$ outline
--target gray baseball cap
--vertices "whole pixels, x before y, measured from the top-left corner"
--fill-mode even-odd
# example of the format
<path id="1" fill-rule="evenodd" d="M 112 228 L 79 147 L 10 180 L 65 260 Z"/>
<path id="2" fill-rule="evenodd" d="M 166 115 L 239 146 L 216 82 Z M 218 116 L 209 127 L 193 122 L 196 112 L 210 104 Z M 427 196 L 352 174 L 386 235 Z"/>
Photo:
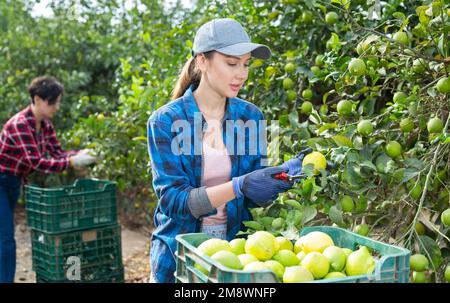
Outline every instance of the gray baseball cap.
<path id="1" fill-rule="evenodd" d="M 226 55 L 235 56 L 240 56 L 250 52 L 253 57 L 263 59 L 267 59 L 271 57 L 271 52 L 270 48 L 264 45 L 251 42 L 249 36 L 238 21 L 228 18 L 223 18 L 219 19 L 215 19 L 202 25 L 197 32 L 194 40 L 192 54 L 194 56 L 198 54 L 214 50 Z"/>

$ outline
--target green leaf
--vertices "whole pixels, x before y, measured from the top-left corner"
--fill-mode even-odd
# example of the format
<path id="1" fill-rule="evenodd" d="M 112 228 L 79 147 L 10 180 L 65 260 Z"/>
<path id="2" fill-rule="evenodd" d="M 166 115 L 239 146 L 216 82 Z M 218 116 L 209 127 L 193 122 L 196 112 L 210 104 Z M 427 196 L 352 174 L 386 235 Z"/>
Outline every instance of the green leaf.
<path id="1" fill-rule="evenodd" d="M 338 224 L 336 225 L 341 225 L 344 223 L 343 220 L 343 212 L 337 208 L 338 207 L 334 205 L 330 208 L 329 213 L 329 217 L 332 222 Z"/>
<path id="2" fill-rule="evenodd" d="M 318 135 L 319 135 L 326 131 L 327 130 L 336 128 L 339 126 L 335 123 L 327 123 L 323 125 L 318 129 Z"/>
<path id="3" fill-rule="evenodd" d="M 431 238 L 427 236 L 423 235 L 421 235 L 420 237 L 419 235 L 420 249 L 421 253 L 427 256 L 427 253 L 431 258 L 431 260 L 434 265 L 435 268 L 439 268 L 442 263 L 442 258 L 441 251 L 437 243 Z"/>
<path id="4" fill-rule="evenodd" d="M 303 214 L 302 213 L 300 210 L 293 210 L 289 212 L 286 218 L 286 221 L 288 225 L 291 225 L 295 226 L 299 225 L 302 221 Z"/>
<path id="5" fill-rule="evenodd" d="M 312 220 L 316 217 L 317 213 L 317 210 L 314 208 L 310 206 L 305 206 L 304 210 L 303 211 L 303 216 L 301 222 L 302 226 L 303 225 Z"/>
<path id="6" fill-rule="evenodd" d="M 353 145 L 352 141 L 348 138 L 342 135 L 336 135 L 332 137 L 332 138 L 337 145 L 342 147 L 343 146 L 349 147 L 353 147 Z"/>

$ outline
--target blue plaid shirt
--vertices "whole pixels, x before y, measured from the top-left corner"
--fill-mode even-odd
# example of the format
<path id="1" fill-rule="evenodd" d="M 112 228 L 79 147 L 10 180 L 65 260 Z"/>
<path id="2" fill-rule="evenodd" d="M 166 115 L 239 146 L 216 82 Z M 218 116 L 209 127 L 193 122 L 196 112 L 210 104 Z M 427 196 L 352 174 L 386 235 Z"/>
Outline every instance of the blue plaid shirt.
<path id="1" fill-rule="evenodd" d="M 199 115 L 200 111 L 193 96 L 192 85 L 183 96 L 161 107 L 152 114 L 148 121 L 148 147 L 152 169 L 153 181 L 153 186 L 159 201 L 154 214 L 155 229 L 152 235 L 152 243 L 150 255 L 152 273 L 158 282 L 170 283 L 175 281 L 174 275 L 176 267 L 175 253 L 177 248 L 175 236 L 179 234 L 199 232 L 201 224 L 201 218 L 197 219 L 191 213 L 187 203 L 190 191 L 195 188 L 201 187 L 202 171 L 202 155 L 193 153 L 196 145 L 195 140 L 201 140 L 202 128 L 205 122 L 203 118 L 194 120 L 194 114 Z M 226 110 L 223 122 L 223 140 L 227 147 L 232 165 L 231 178 L 243 175 L 261 168 L 267 154 L 266 143 L 261 136 L 251 136 L 248 130 L 244 130 L 246 135 L 242 137 L 242 128 L 234 127 L 233 131 L 226 131 L 225 120 L 240 121 L 254 120 L 258 126 L 258 134 L 261 128 L 259 121 L 264 119 L 262 112 L 254 104 L 238 98 L 228 98 L 226 104 Z M 246 197 L 229 201 L 227 205 L 227 240 L 231 240 L 243 226 L 242 221 L 251 220 L 249 209 L 258 206 Z M 172 142 L 178 142 L 178 147 L 188 143 L 176 141 L 180 132 L 172 129 L 173 121 L 181 120 L 188 121 L 191 128 L 191 142 L 189 147 L 192 153 L 177 155 L 172 152 Z M 251 140 L 257 140 L 257 153 L 249 153 Z M 245 153 L 238 152 L 239 145 L 245 139 Z M 230 140 L 234 140 L 234 151 L 226 144 Z M 195 131 L 201 136 L 194 136 Z"/>

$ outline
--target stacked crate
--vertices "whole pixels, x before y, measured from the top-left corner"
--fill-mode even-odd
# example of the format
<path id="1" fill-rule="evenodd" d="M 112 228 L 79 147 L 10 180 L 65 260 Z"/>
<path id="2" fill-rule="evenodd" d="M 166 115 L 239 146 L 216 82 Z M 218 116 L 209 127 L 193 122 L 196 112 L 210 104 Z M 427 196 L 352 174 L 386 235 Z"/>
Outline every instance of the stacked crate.
<path id="1" fill-rule="evenodd" d="M 36 273 L 37 282 L 45 283 L 56 282 L 80 282 L 85 283 L 90 282 L 99 283 L 124 282 L 124 274 L 121 251 L 121 229 L 117 222 L 116 183 L 108 181 L 93 179 L 78 179 L 73 185 L 55 188 L 42 188 L 32 185 L 27 185 L 25 190 L 26 194 L 27 221 L 31 231 L 33 269 Z"/>

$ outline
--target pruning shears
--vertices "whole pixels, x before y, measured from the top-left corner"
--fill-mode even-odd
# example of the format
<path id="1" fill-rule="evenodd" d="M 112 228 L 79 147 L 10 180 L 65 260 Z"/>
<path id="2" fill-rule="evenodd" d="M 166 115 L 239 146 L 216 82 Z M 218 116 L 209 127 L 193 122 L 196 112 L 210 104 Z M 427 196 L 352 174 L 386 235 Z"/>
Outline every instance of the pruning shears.
<path id="1" fill-rule="evenodd" d="M 289 175 L 285 172 L 283 172 L 276 174 L 272 175 L 272 177 L 279 180 L 290 181 L 292 181 L 291 182 L 305 177 L 305 175 L 304 174 L 294 175 Z"/>

